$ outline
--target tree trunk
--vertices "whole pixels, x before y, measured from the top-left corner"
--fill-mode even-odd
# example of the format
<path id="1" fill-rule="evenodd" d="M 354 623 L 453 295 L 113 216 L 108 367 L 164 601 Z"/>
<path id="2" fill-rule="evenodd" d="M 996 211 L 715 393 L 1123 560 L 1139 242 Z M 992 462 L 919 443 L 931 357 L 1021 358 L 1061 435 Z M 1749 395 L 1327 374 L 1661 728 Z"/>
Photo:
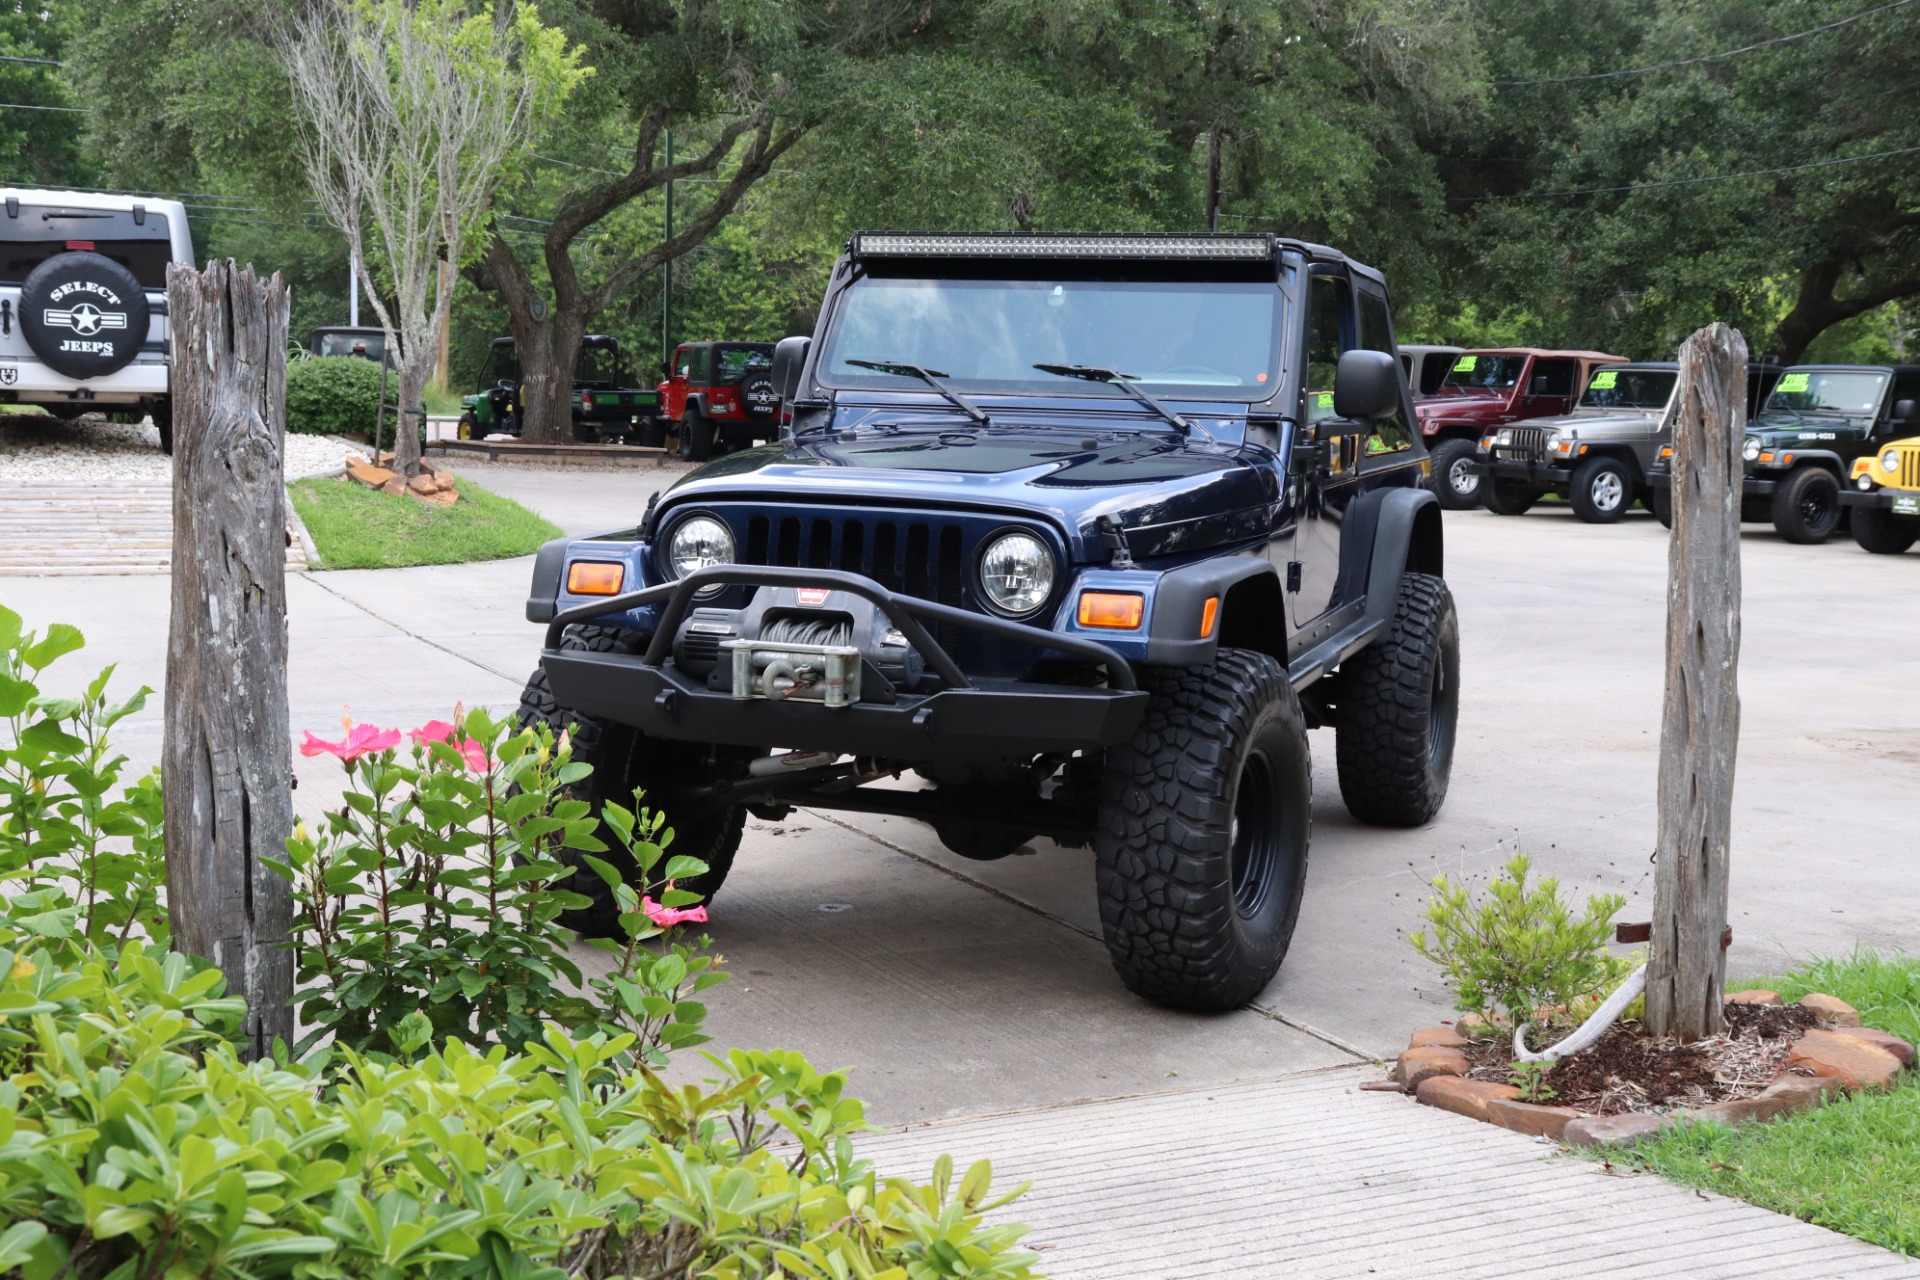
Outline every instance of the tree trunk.
<path id="1" fill-rule="evenodd" d="M 525 326 L 533 340 L 531 346 L 522 346 L 521 325 L 514 325 L 517 352 L 526 352 L 520 356 L 526 400 L 522 439 L 547 443 L 574 443 L 572 410 L 573 374 L 589 317 L 575 310 L 564 310 L 556 304 L 541 321 L 528 316 Z"/>
<path id="2" fill-rule="evenodd" d="M 422 410 L 425 386 L 432 372 L 431 353 L 424 345 L 417 352 L 410 343 L 407 352 L 410 361 L 398 371 L 398 410 L 393 426 L 393 469 L 397 475 L 407 479 L 418 474 L 422 453 L 420 434 L 423 421 Z"/>
<path id="3" fill-rule="evenodd" d="M 1647 1027 L 1654 1034 L 1696 1041 L 1721 1031 L 1726 963 L 1721 939 L 1727 920 L 1730 824 L 1739 720 L 1737 669 L 1740 639 L 1741 578 L 1739 541 L 1747 350 L 1740 333 L 1718 322 L 1691 335 L 1680 352 L 1679 410 L 1675 419 L 1666 647 L 1667 670 L 1659 768 L 1655 893 L 1645 1002 Z"/>
<path id="4" fill-rule="evenodd" d="M 293 954 L 287 945 L 291 916 L 290 885 L 266 864 L 285 857 L 284 842 L 292 830 L 291 747 L 286 679 L 284 408 L 289 293 L 278 275 L 264 282 L 232 263 L 215 261 L 203 273 L 175 265 L 168 278 L 174 418 L 173 561 L 163 748 L 164 835 L 170 920 L 176 948 L 214 962 L 226 975 L 228 991 L 248 1000 L 244 1034 L 254 1056 L 267 1056 L 275 1038 L 293 1042 Z"/>

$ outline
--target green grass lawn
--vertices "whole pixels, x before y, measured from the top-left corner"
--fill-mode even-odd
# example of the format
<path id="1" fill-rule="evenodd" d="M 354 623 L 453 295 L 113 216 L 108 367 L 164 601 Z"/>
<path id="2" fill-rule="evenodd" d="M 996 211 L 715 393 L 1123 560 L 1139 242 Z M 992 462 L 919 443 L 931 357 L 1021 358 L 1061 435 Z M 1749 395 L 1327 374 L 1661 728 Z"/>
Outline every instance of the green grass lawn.
<path id="1" fill-rule="evenodd" d="M 1731 1127 L 1708 1123 L 1673 1128 L 1630 1150 L 1598 1149 L 1609 1159 L 1771 1209 L 1910 1255 L 1920 1255 L 1920 1085 L 1909 1070 L 1892 1092 L 1860 1095 L 1766 1123 Z M 1840 997 L 1859 1010 L 1866 1024 L 1920 1044 L 1920 959 L 1882 957 L 1864 951 L 1848 959 L 1816 961 L 1787 975 L 1732 984 L 1731 989 L 1768 988 L 1790 1001 L 1815 990 Z"/>
<path id="2" fill-rule="evenodd" d="M 310 533 L 325 569 L 382 568 L 471 562 L 530 554 L 543 543 L 562 534 L 557 527 L 513 501 L 488 492 L 473 481 L 456 477 L 460 500 L 450 507 L 435 507 L 405 495 L 388 495 L 342 479 L 309 479 L 288 486 L 295 508 Z"/>

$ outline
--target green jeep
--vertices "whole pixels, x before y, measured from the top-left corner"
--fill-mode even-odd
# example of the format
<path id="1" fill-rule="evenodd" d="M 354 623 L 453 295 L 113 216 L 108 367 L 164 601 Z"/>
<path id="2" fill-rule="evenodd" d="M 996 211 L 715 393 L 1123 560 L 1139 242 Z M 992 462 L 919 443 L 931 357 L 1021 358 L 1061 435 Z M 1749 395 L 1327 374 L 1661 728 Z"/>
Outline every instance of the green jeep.
<path id="1" fill-rule="evenodd" d="M 658 417 L 659 397 L 657 391 L 629 386 L 626 366 L 617 340 L 608 334 L 585 335 L 576 364 L 572 400 L 572 422 L 575 441 L 586 443 L 626 443 L 658 447 L 663 443 L 665 426 Z M 522 373 L 512 337 L 499 337 L 492 342 L 480 381 L 483 389 L 462 399 L 464 408 L 456 430 L 460 439 L 477 439 L 493 434 L 520 436 L 525 402 Z"/>

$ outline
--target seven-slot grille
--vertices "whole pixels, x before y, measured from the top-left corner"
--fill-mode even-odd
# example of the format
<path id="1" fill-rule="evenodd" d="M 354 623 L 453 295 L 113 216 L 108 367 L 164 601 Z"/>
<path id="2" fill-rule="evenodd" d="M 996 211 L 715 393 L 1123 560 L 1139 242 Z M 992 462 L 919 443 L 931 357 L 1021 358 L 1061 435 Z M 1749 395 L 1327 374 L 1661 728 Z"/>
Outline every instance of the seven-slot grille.
<path id="1" fill-rule="evenodd" d="M 1501 454 L 1518 460 L 1540 461 L 1544 458 L 1547 429 L 1535 427 L 1502 427 L 1496 439 L 1496 447 Z"/>
<path id="2" fill-rule="evenodd" d="M 1905 446 L 1898 449 L 1899 467 L 1894 484 L 1899 488 L 1911 490 L 1920 490 L 1920 446 Z"/>

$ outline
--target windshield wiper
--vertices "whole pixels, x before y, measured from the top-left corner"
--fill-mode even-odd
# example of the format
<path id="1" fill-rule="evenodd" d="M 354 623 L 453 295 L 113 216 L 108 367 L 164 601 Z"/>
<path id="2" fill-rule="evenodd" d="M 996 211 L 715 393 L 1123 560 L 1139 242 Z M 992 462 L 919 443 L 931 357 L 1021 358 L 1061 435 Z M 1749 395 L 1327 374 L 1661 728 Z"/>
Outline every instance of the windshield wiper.
<path id="1" fill-rule="evenodd" d="M 940 380 L 948 376 L 940 371 L 929 370 L 914 364 L 898 361 L 847 359 L 843 363 L 895 376 L 911 376 L 922 380 L 947 400 L 961 409 L 974 421 L 983 427 L 990 425 L 990 418 L 984 411 Z"/>
<path id="2" fill-rule="evenodd" d="M 1116 385 L 1185 434 L 1192 431 L 1192 423 L 1137 386 L 1132 376 L 1110 369 L 1082 365 L 1038 363 L 1031 367 L 1048 374 Z"/>

